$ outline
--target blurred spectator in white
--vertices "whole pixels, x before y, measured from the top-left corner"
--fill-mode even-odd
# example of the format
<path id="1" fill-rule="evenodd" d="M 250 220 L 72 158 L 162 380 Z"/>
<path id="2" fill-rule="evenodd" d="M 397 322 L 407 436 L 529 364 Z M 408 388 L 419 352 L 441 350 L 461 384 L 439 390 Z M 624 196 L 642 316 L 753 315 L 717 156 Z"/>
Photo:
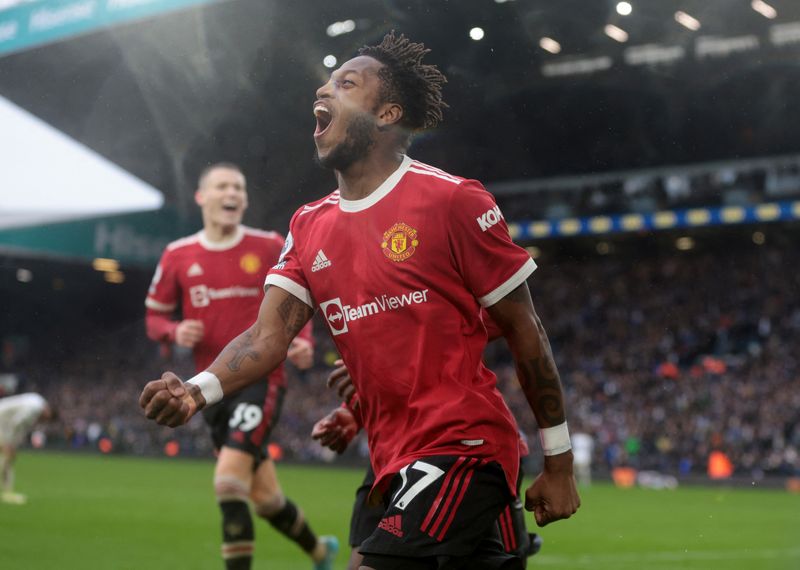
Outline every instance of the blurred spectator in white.
<path id="1" fill-rule="evenodd" d="M 14 464 L 16 457 L 16 450 L 30 433 L 37 422 L 49 420 L 53 415 L 52 409 L 47 402 L 41 395 L 34 393 L 25 393 L 0 399 L 0 447 L 2 447 L 2 464 L 0 468 L 0 472 L 2 479 L 2 491 L 0 498 L 4 503 L 21 504 L 26 502 L 26 496 L 14 492 Z"/>
<path id="2" fill-rule="evenodd" d="M 571 434 L 571 438 L 574 460 L 574 470 L 578 485 L 587 486 L 591 484 L 592 457 L 594 448 L 594 441 L 591 435 L 585 432 L 581 424 L 576 425 Z"/>

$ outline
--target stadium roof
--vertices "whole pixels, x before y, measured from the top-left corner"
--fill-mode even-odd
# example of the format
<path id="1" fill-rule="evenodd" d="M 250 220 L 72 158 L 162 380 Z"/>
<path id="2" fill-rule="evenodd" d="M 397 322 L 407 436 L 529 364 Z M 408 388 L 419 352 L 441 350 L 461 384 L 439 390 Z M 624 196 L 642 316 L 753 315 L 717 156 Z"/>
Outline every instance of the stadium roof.
<path id="1" fill-rule="evenodd" d="M 167 203 L 188 211 L 195 207 L 191 199 L 197 172 L 210 161 L 231 160 L 242 164 L 253 190 L 249 223 L 284 228 L 292 211 L 303 202 L 332 189 L 332 176 L 312 165 L 313 93 L 330 72 L 323 61 L 348 59 L 360 45 L 378 40 L 387 30 L 396 29 L 433 48 L 429 60 L 440 65 L 450 78 L 444 94 L 450 105 L 443 127 L 417 138 L 411 154 L 446 169 L 491 182 L 800 152 L 800 134 L 786 125 L 800 124 L 796 102 L 800 97 L 800 4 L 793 0 L 742 1 L 716 0 L 629 0 L 630 14 L 615 0 L 416 0 L 365 2 L 356 0 L 289 2 L 274 0 L 227 0 L 201 4 L 133 22 L 89 30 L 0 57 L 0 94 L 161 192 Z M 0 12 L 0 45 L 13 28 L 9 15 L 38 6 L 68 6 L 79 0 L 39 0 Z M 176 4 L 167 0 L 149 0 L 146 4 Z"/>
<path id="2" fill-rule="evenodd" d="M 110 161 L 6 100 L 0 97 L 0 152 L 3 164 L 2 170 L 4 183 L 0 185 L 0 229 L 127 212 L 158 209 L 164 202 L 162 194 Z"/>

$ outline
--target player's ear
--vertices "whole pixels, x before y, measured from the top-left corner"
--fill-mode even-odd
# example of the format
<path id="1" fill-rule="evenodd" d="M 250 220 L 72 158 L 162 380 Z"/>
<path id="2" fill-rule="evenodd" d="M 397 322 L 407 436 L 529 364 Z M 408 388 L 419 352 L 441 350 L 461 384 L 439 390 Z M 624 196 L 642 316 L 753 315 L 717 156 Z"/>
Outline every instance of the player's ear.
<path id="1" fill-rule="evenodd" d="M 198 205 L 202 207 L 204 203 L 204 194 L 202 190 L 198 188 L 195 193 L 194 195 L 195 201 Z"/>
<path id="2" fill-rule="evenodd" d="M 403 115 L 403 107 L 396 103 L 384 103 L 379 108 L 377 121 L 379 129 L 380 128 L 392 125 L 398 124 Z"/>

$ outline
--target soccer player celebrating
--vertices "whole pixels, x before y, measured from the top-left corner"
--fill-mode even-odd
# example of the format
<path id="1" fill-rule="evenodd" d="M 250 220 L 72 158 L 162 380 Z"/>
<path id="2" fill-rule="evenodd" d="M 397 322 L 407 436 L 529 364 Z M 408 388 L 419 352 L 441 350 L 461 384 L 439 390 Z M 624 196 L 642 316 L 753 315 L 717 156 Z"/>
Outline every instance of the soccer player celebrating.
<path id="1" fill-rule="evenodd" d="M 525 279 L 537 268 L 530 256 L 511 241 L 506 224 L 491 195 L 476 181 L 463 179 L 405 156 L 412 132 L 437 125 L 442 116 L 441 88 L 446 78 L 433 66 L 421 63 L 427 49 L 391 32 L 379 45 L 361 48 L 359 56 L 344 63 L 317 92 L 315 142 L 319 164 L 335 171 L 339 190 L 296 211 L 280 260 L 265 279 L 268 287 L 255 324 L 227 346 L 205 371 L 185 383 L 170 372 L 146 385 L 139 400 L 147 416 L 161 424 L 179 426 L 200 409 L 255 381 L 281 362 L 293 338 L 319 307 L 356 385 L 376 479 L 370 501 L 385 503 L 385 517 L 361 547 L 363 569 L 520 568 L 520 559 L 505 552 L 495 535 L 495 521 L 515 493 L 520 448 L 514 421 L 481 357 L 488 336 L 478 309 L 485 306 L 511 347 L 522 388 L 541 429 L 545 468 L 526 492 L 525 503 L 540 526 L 573 515 L 580 503 L 575 484 L 562 388 L 547 337 L 533 306 Z"/>
<path id="2" fill-rule="evenodd" d="M 276 262 L 285 240 L 279 235 L 242 226 L 241 221 L 248 204 L 245 178 L 238 166 L 228 163 L 218 163 L 205 169 L 200 177 L 196 200 L 202 211 L 203 228 L 199 233 L 174 242 L 167 247 L 156 270 L 145 303 L 148 309 L 146 319 L 148 337 L 156 341 L 175 344 L 192 349 L 197 369 L 204 370 L 224 346 L 250 325 L 263 297 L 262 281 L 265 270 Z M 279 366 L 262 373 L 246 389 L 229 392 L 220 404 L 203 411 L 218 455 L 215 469 L 214 489 L 221 510 L 223 535 L 222 554 L 228 570 L 250 569 L 254 549 L 254 527 L 250 507 L 252 501 L 256 513 L 308 553 L 318 570 L 329 570 L 338 547 L 335 537 L 317 537 L 310 528 L 301 510 L 283 494 L 267 449 L 269 434 L 279 417 L 286 387 L 283 368 Z M 301 369 L 311 367 L 313 360 L 310 324 L 287 346 L 289 359 Z M 183 320 L 175 321 L 171 317 L 180 302 Z"/>

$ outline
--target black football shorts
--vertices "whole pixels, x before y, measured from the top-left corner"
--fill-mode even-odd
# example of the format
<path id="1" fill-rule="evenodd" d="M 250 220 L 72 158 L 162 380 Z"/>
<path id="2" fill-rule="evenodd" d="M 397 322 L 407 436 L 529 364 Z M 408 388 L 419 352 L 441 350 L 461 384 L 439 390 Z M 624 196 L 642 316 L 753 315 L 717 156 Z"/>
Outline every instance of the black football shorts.
<path id="1" fill-rule="evenodd" d="M 469 457 L 451 456 L 432 456 L 417 460 L 403 468 L 391 481 L 390 490 L 386 495 L 385 511 L 373 532 L 361 545 L 360 551 L 364 556 L 363 564 L 380 570 L 407 569 L 468 569 L 472 570 L 493 569 L 522 569 L 520 558 L 506 551 L 500 537 L 497 523 L 498 517 L 512 499 L 503 471 L 497 463 Z"/>
<path id="2" fill-rule="evenodd" d="M 264 380 L 248 387 L 203 410 L 204 418 L 210 428 L 214 446 L 218 450 L 225 446 L 243 451 L 253 456 L 257 465 L 269 457 L 268 446 L 270 433 L 279 420 L 285 394 L 286 388 Z"/>

